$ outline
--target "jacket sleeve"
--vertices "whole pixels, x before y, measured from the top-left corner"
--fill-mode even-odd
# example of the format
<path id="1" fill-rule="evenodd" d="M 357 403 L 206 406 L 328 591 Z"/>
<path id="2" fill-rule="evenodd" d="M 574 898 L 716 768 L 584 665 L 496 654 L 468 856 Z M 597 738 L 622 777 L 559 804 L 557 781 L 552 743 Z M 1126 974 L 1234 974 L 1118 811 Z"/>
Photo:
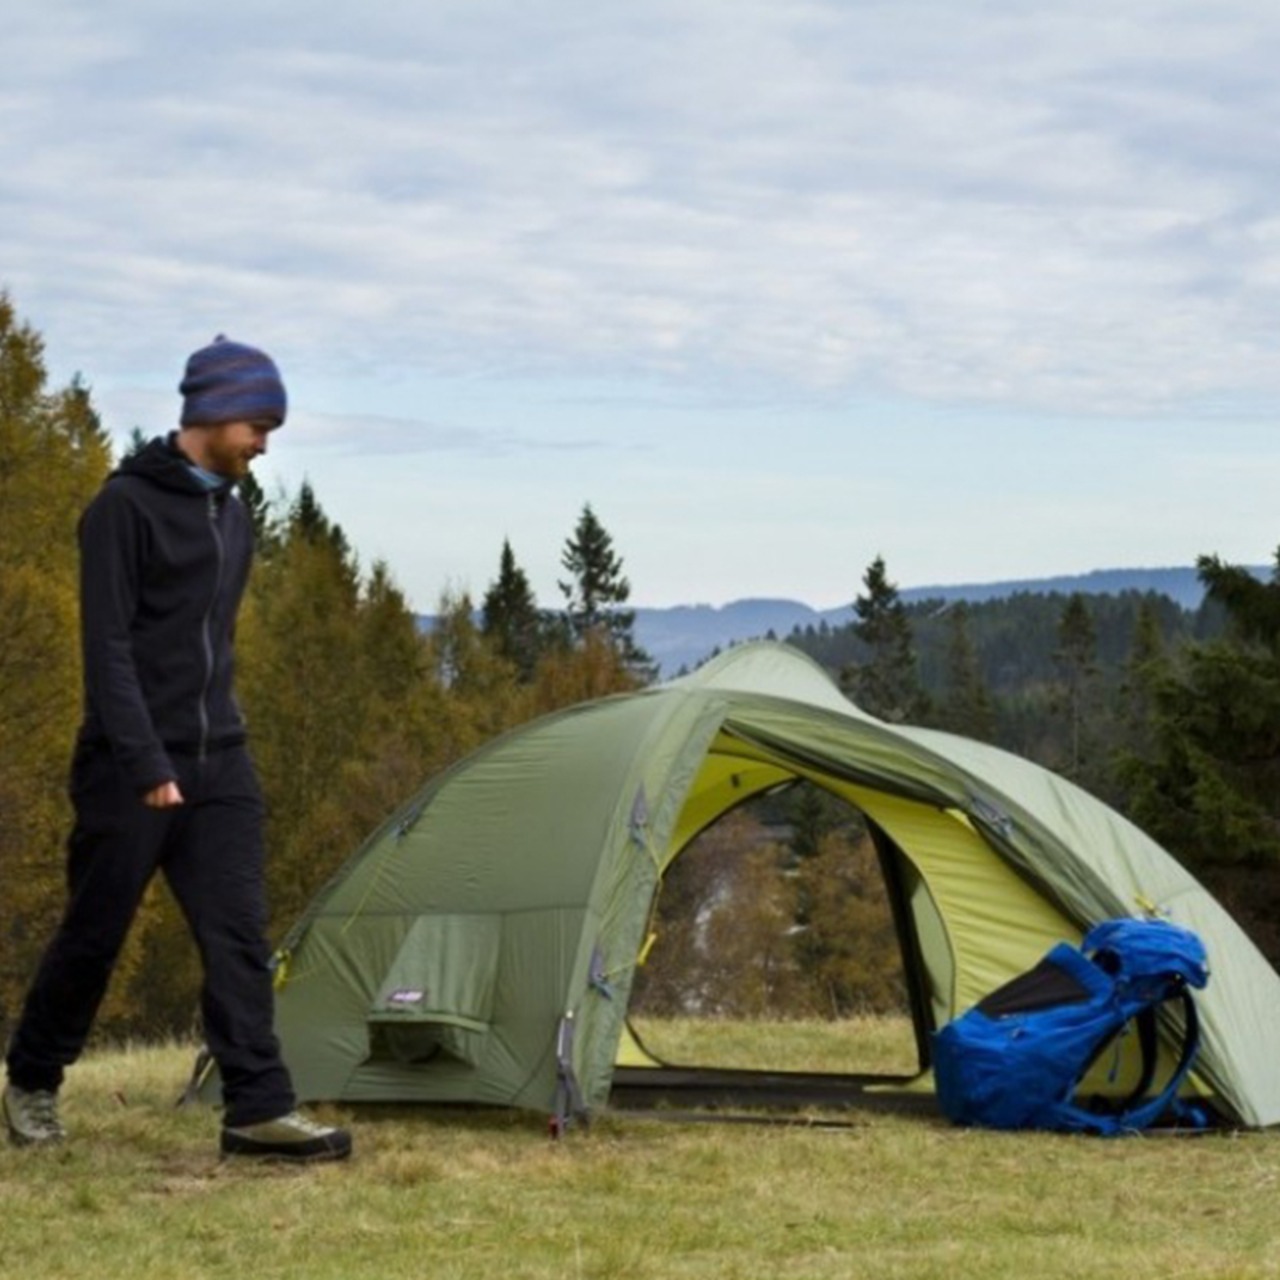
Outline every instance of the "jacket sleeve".
<path id="1" fill-rule="evenodd" d="M 146 702 L 133 650 L 131 631 L 139 599 L 146 533 L 142 519 L 127 495 L 109 483 L 86 509 L 79 526 L 81 577 L 81 626 L 86 694 L 106 735 L 118 764 L 139 795 L 178 776 L 155 730 Z"/>

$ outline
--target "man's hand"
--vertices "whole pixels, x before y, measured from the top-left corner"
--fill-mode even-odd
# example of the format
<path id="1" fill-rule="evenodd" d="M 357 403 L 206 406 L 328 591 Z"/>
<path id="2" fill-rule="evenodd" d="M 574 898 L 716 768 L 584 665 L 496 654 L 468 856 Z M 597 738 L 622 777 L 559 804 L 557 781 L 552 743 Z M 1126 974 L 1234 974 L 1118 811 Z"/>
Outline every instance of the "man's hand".
<path id="1" fill-rule="evenodd" d="M 154 808 L 163 808 L 176 806 L 184 803 L 184 799 L 176 782 L 170 781 L 161 784 L 144 794 L 142 798 L 144 805 Z"/>

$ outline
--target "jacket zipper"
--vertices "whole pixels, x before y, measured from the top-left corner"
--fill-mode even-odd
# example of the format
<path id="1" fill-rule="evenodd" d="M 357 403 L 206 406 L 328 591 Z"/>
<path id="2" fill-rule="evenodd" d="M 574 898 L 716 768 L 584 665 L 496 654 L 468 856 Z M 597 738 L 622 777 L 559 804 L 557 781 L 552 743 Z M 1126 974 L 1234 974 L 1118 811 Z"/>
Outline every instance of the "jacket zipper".
<path id="1" fill-rule="evenodd" d="M 212 492 L 207 497 L 209 521 L 216 554 L 216 569 L 213 591 L 202 621 L 202 642 L 205 660 L 205 677 L 198 704 L 200 735 L 198 759 L 202 764 L 206 758 L 210 731 L 208 697 L 214 674 L 214 654 L 211 631 L 212 620 L 221 588 L 225 559 L 225 550 L 222 536 L 218 527 L 216 496 Z"/>

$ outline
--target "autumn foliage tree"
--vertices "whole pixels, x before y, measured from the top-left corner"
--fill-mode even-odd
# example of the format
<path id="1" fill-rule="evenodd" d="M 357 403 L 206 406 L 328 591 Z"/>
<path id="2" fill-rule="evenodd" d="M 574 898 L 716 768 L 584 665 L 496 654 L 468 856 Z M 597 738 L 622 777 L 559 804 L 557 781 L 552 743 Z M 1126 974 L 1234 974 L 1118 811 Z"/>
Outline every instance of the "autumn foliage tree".
<path id="1" fill-rule="evenodd" d="M 645 1013 L 784 1018 L 901 1012 L 906 998 L 900 949 L 877 856 L 863 824 L 847 805 L 834 803 L 843 820 L 821 823 L 814 843 L 800 856 L 763 823 L 758 805 L 752 803 L 730 813 L 698 836 L 667 869 L 658 902 L 655 943 L 638 978 L 639 1006 Z"/>
<path id="2" fill-rule="evenodd" d="M 826 1016 L 900 1012 L 907 1006 L 900 946 L 878 859 L 870 838 L 860 826 L 844 826 L 824 834 L 815 855 L 805 860 L 799 868 L 796 889 L 804 902 L 803 927 L 795 939 L 797 960 L 804 975 L 811 1009 Z"/>
<path id="3" fill-rule="evenodd" d="M 110 448 L 86 388 L 79 380 L 62 389 L 49 389 L 42 340 L 30 325 L 20 321 L 7 294 L 0 293 L 0 885 L 0 1023 L 12 1018 L 32 968 L 61 908 L 63 847 L 70 812 L 64 791 L 72 738 L 78 718 L 81 683 L 78 622 L 78 566 L 75 530 L 80 511 L 110 469 Z"/>

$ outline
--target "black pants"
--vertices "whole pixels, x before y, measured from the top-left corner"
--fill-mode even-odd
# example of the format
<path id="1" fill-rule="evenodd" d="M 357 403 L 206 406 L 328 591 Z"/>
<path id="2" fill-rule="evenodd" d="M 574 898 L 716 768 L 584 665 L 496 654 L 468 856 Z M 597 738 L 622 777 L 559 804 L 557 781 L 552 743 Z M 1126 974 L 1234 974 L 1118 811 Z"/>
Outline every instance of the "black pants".
<path id="1" fill-rule="evenodd" d="M 203 966 L 202 1013 L 206 1040 L 222 1075 L 227 1124 L 238 1127 L 292 1111 L 295 1098 L 273 1029 L 273 997 L 266 930 L 262 796 L 250 758 L 242 746 L 213 752 L 203 760 L 176 755 L 183 806 L 151 810 L 124 783 L 107 748 L 81 747 L 73 765 L 71 783 L 75 822 L 68 849 L 68 901 L 64 917 L 41 962 L 7 1055 L 8 1077 L 17 1088 L 57 1090 L 65 1070 L 82 1052 L 114 966 L 149 881 L 162 869 L 197 943 Z"/>

